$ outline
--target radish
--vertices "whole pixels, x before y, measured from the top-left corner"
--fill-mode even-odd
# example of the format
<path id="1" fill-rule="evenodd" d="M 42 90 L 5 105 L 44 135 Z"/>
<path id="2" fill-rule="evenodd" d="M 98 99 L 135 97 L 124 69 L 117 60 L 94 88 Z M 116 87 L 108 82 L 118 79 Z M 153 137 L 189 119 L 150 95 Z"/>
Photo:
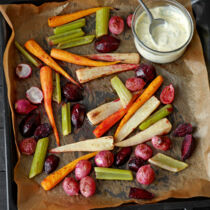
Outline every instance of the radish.
<path id="1" fill-rule="evenodd" d="M 133 14 L 131 14 L 127 17 L 127 21 L 126 21 L 129 28 L 131 28 L 132 22 Z"/>
<path id="2" fill-rule="evenodd" d="M 43 94 L 41 90 L 37 87 L 32 87 L 26 91 L 26 96 L 29 101 L 34 104 L 41 104 L 43 99 Z"/>
<path id="3" fill-rule="evenodd" d="M 20 99 L 16 101 L 15 104 L 15 109 L 16 113 L 21 114 L 28 114 L 32 111 L 38 107 L 32 104 L 26 99 Z"/>
<path id="4" fill-rule="evenodd" d="M 32 73 L 32 69 L 30 65 L 26 64 L 18 64 L 16 68 L 16 74 L 20 79 L 24 79 L 30 77 Z"/>

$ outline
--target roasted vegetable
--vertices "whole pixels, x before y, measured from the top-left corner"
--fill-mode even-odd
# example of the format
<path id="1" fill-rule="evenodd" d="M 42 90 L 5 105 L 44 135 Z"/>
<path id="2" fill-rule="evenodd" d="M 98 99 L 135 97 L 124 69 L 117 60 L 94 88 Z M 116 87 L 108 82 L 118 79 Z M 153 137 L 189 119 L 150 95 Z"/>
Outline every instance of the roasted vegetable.
<path id="1" fill-rule="evenodd" d="M 69 135 L 71 132 L 71 118 L 70 107 L 70 103 L 66 103 L 62 104 L 62 110 L 61 108 L 62 116 L 62 130 L 63 136 Z"/>

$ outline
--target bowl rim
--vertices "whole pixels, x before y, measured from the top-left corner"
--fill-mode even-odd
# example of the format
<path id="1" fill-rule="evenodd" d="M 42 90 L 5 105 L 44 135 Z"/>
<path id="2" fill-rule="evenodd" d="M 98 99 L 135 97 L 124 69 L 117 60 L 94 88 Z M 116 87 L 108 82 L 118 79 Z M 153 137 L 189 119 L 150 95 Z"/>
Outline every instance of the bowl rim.
<path id="1" fill-rule="evenodd" d="M 136 33 L 135 29 L 134 18 L 136 15 L 136 14 L 141 7 L 140 3 L 135 10 L 133 14 L 131 28 L 132 28 L 132 32 L 134 36 L 134 39 L 136 39 L 138 43 L 139 44 L 144 48 L 152 53 L 165 54 L 167 54 L 177 52 L 183 49 L 189 44 L 192 39 L 194 32 L 194 23 L 192 18 L 188 10 L 181 4 L 174 0 L 153 0 L 152 3 L 159 2 L 164 2 L 169 4 L 172 6 L 174 6 L 182 12 L 182 14 L 186 16 L 188 19 L 190 23 L 190 29 L 191 29 L 188 40 L 182 45 L 180 47 L 173 50 L 167 51 L 161 51 L 155 50 L 145 45 L 139 38 Z"/>

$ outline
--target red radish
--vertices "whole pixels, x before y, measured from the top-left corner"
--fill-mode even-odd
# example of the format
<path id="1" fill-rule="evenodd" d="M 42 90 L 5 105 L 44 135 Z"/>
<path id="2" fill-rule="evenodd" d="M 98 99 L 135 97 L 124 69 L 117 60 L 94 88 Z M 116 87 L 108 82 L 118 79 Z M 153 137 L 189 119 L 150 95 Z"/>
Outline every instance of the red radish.
<path id="1" fill-rule="evenodd" d="M 155 176 L 155 172 L 154 171 L 149 164 L 147 165 L 145 165 L 139 168 L 137 172 L 136 177 L 137 181 L 141 184 L 147 185 L 151 184 L 154 180 Z"/>
<path id="2" fill-rule="evenodd" d="M 63 182 L 63 186 L 62 184 L 64 190 L 67 195 L 71 196 L 78 195 L 79 193 L 79 185 L 74 178 L 70 177 L 66 177 Z"/>
<path id="3" fill-rule="evenodd" d="M 139 144 L 135 149 L 135 156 L 143 159 L 144 160 L 148 160 L 153 154 L 153 152 L 151 148 L 146 144 Z"/>
<path id="4" fill-rule="evenodd" d="M 109 29 L 111 33 L 118 35 L 122 33 L 124 29 L 124 22 L 122 18 L 118 16 L 113 16 L 109 21 Z"/>
<path id="5" fill-rule="evenodd" d="M 43 99 L 43 94 L 41 90 L 37 87 L 32 87 L 26 91 L 26 96 L 29 101 L 34 104 L 41 104 Z"/>
<path id="6" fill-rule="evenodd" d="M 127 23 L 128 27 L 132 28 L 131 27 L 133 14 L 130 14 L 127 18 Z"/>
<path id="7" fill-rule="evenodd" d="M 134 77 L 132 78 L 130 78 L 126 80 L 126 85 L 127 89 L 128 89 L 133 92 L 138 91 L 142 89 L 144 88 L 142 87 L 144 87 L 146 83 L 143 79 Z"/>
<path id="8" fill-rule="evenodd" d="M 16 68 L 16 74 L 20 79 L 24 79 L 30 77 L 32 73 L 32 69 L 30 65 L 26 64 L 18 64 Z"/>
<path id="9" fill-rule="evenodd" d="M 87 176 L 83 178 L 82 178 L 80 182 L 80 190 L 81 194 L 85 197 L 89 197 L 93 195 L 94 194 L 96 189 L 96 185 L 94 179 L 92 177 L 88 176 Z"/>
<path id="10" fill-rule="evenodd" d="M 32 104 L 26 99 L 20 99 L 16 101 L 15 104 L 15 109 L 16 113 L 21 114 L 28 114 L 32 111 L 37 108 L 37 106 Z"/>
<path id="11" fill-rule="evenodd" d="M 161 102 L 164 104 L 169 104 L 173 102 L 174 98 L 174 88 L 172 84 L 169 84 L 171 85 L 165 87 L 162 91 L 160 97 Z"/>

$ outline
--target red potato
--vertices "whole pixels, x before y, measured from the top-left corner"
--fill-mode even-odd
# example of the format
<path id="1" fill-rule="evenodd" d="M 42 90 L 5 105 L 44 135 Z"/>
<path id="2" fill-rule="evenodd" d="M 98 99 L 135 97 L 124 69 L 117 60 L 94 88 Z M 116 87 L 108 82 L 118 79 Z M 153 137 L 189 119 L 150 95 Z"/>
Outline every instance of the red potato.
<path id="1" fill-rule="evenodd" d="M 94 195 L 94 194 L 96 190 L 96 186 L 95 182 L 93 178 L 89 176 L 85 176 L 87 177 L 82 178 L 80 182 L 80 186 L 79 184 L 81 194 L 85 197 L 89 197 L 93 195 Z"/>
<path id="2" fill-rule="evenodd" d="M 124 21 L 121 17 L 117 16 L 114 16 L 110 18 L 109 23 L 109 31 L 114 34 L 118 35 L 122 33 L 124 30 Z"/>
<path id="3" fill-rule="evenodd" d="M 128 27 L 130 27 L 131 29 L 132 21 L 133 14 L 130 14 L 127 18 L 126 22 L 127 22 Z"/>
<path id="4" fill-rule="evenodd" d="M 16 113 L 21 114 L 28 114 L 32 111 L 37 108 L 37 106 L 32 104 L 26 99 L 20 99 L 16 101 L 15 104 L 15 109 Z"/>
<path id="5" fill-rule="evenodd" d="M 131 91 L 133 92 L 138 91 L 142 89 L 143 89 L 143 88 L 146 84 L 144 80 L 140 78 L 132 77 L 134 78 L 130 78 L 126 80 L 126 88 Z"/>
<path id="6" fill-rule="evenodd" d="M 165 87 L 162 91 L 160 95 L 160 101 L 164 104 L 171 104 L 173 102 L 174 98 L 174 88 L 172 84 L 169 84 L 171 85 Z"/>
<path id="7" fill-rule="evenodd" d="M 27 139 L 23 139 L 19 144 L 19 148 L 21 153 L 25 155 L 30 155 L 34 154 L 36 147 L 36 142 L 34 138 L 25 138 Z"/>
<path id="8" fill-rule="evenodd" d="M 26 64 L 18 64 L 16 68 L 16 76 L 17 74 L 18 78 L 23 79 L 25 79 L 31 76 L 32 72 L 32 69 L 30 65 Z"/>
<path id="9" fill-rule="evenodd" d="M 155 177 L 155 173 L 154 171 L 149 164 L 147 165 L 145 165 L 139 168 L 137 172 L 136 177 L 137 181 L 141 184 L 148 185 L 152 183 L 154 181 Z"/>
<path id="10" fill-rule="evenodd" d="M 82 160 L 78 162 L 75 168 L 75 176 L 76 180 L 80 180 L 85 177 L 89 175 L 91 171 L 92 165 L 91 167 L 91 162 L 87 160 Z"/>
<path id="11" fill-rule="evenodd" d="M 160 136 L 156 136 L 152 137 L 152 141 L 151 139 L 152 144 L 154 147 L 155 148 L 159 150 L 166 151 L 170 149 L 171 145 L 171 141 L 169 137 L 165 136 L 159 137 Z"/>
<path id="12" fill-rule="evenodd" d="M 151 156 L 152 158 L 153 153 L 152 149 L 146 144 L 139 144 L 135 149 L 135 156 L 143 159 L 144 160 L 148 160 Z"/>
<path id="13" fill-rule="evenodd" d="M 98 167 L 104 167 L 108 168 L 109 167 L 113 164 L 114 160 L 114 156 L 112 152 L 105 150 L 104 151 L 100 151 L 95 157 L 95 162 Z"/>
<path id="14" fill-rule="evenodd" d="M 74 178 L 70 177 L 66 177 L 64 180 L 62 185 L 64 190 L 67 195 L 71 196 L 78 195 L 79 193 L 79 185 Z"/>
<path id="15" fill-rule="evenodd" d="M 41 104 L 43 100 L 43 94 L 41 90 L 37 87 L 33 87 L 35 86 L 32 87 L 26 91 L 26 97 L 31 103 L 36 104 Z"/>

